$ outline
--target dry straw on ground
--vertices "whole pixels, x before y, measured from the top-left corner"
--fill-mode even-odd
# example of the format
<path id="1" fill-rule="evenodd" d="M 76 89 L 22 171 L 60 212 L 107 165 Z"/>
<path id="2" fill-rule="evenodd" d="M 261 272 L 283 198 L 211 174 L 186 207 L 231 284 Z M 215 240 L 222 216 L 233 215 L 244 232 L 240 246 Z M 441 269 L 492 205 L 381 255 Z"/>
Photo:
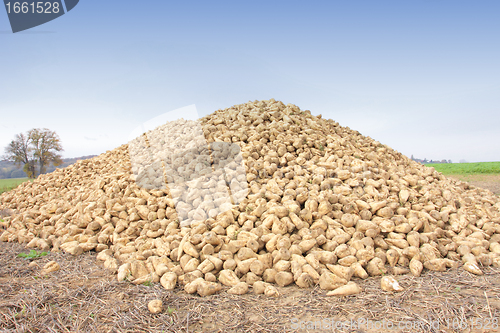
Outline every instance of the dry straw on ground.
<path id="1" fill-rule="evenodd" d="M 147 286 L 118 282 L 109 271 L 95 264 L 95 254 L 90 252 L 76 257 L 62 253 L 52 253 L 47 257 L 34 261 L 38 264 L 29 268 L 29 261 L 16 256 L 25 248 L 17 243 L 0 243 L 0 332 L 221 332 L 321 332 L 317 330 L 294 330 L 291 322 L 296 319 L 305 322 L 333 318 L 340 320 L 365 318 L 372 321 L 390 321 L 397 323 L 406 321 L 439 322 L 440 329 L 431 332 L 472 332 L 460 329 L 447 329 L 447 322 L 464 319 L 469 323 L 473 320 L 485 321 L 500 317 L 500 270 L 487 267 L 483 276 L 478 277 L 461 269 L 452 269 L 445 272 L 426 272 L 420 277 L 404 275 L 397 278 L 406 291 L 399 293 L 381 292 L 379 278 L 369 278 L 359 282 L 365 292 L 357 295 L 338 298 L 329 297 L 318 287 L 306 290 L 290 286 L 278 289 L 282 295 L 278 298 L 250 293 L 245 295 L 237 296 L 223 292 L 207 297 L 194 296 L 184 293 L 179 286 L 173 291 L 166 291 L 158 282 Z M 40 268 L 52 259 L 61 264 L 61 270 L 45 276 L 40 273 Z M 147 308 L 148 302 L 155 299 L 162 299 L 164 308 L 164 313 L 153 315 Z M 382 332 L 361 327 L 361 330 L 338 330 L 338 332 Z M 405 330 L 394 330 L 394 332 L 430 332 L 425 329 Z M 495 332 L 498 330 L 486 330 L 484 332 Z M 476 328 L 473 332 L 483 332 Z"/>

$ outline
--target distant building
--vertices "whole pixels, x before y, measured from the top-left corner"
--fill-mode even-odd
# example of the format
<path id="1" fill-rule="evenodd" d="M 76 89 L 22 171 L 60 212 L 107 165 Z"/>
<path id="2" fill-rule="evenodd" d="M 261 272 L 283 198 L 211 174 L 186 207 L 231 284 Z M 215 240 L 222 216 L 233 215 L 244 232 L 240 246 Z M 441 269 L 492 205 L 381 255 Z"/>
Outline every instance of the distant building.
<path id="1" fill-rule="evenodd" d="M 453 161 L 444 159 L 442 160 L 427 160 L 426 158 L 422 159 L 415 158 L 412 154 L 411 157 L 412 160 L 422 164 L 442 163 L 453 163 L 451 162 Z"/>

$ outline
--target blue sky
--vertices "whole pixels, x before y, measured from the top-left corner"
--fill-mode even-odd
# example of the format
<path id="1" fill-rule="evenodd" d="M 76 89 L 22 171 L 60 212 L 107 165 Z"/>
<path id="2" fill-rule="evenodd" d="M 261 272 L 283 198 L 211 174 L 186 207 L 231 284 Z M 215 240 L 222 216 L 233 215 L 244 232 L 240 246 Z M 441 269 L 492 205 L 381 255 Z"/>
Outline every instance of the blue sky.
<path id="1" fill-rule="evenodd" d="M 24 32 L 12 34 L 6 12 L 0 8 L 0 149 L 6 146 L 15 134 L 36 127 L 46 127 L 56 131 L 61 137 L 66 157 L 101 153 L 127 142 L 130 133 L 139 125 L 163 113 L 195 104 L 200 117 L 221 108 L 254 100 L 274 98 L 335 120 L 396 149 L 404 154 L 422 158 L 476 161 L 500 161 L 500 26 L 498 1 L 250 1 L 110 1 L 82 0 L 73 10 L 60 18 Z"/>

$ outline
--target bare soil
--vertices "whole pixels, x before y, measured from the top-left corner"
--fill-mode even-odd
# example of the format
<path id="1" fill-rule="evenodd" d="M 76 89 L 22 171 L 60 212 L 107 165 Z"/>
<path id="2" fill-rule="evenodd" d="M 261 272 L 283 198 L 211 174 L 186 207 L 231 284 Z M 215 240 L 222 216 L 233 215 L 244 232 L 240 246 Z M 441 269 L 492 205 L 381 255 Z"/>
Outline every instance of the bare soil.
<path id="1" fill-rule="evenodd" d="M 446 176 L 457 179 L 468 182 L 472 185 L 490 190 L 497 195 L 500 195 L 500 174 L 476 174 L 474 175 L 450 175 Z"/>
<path id="2" fill-rule="evenodd" d="M 408 275 L 396 277 L 405 291 L 398 293 L 391 293 L 380 290 L 380 277 L 356 281 L 364 290 L 361 294 L 339 298 L 326 296 L 326 292 L 318 288 L 305 290 L 294 287 L 278 288 L 282 296 L 271 298 L 251 293 L 241 296 L 233 296 L 224 292 L 205 298 L 187 294 L 180 288 L 172 292 L 164 289 L 160 284 L 136 285 L 126 282 L 118 282 L 113 274 L 96 264 L 96 253 L 87 253 L 76 257 L 61 253 L 52 253 L 35 261 L 34 266 L 29 266 L 30 260 L 17 257 L 20 252 L 28 252 L 22 244 L 0 243 L 0 332 L 327 332 L 498 332 L 500 313 L 500 269 L 484 268 L 485 276 L 474 276 L 461 268 L 440 272 L 426 272 L 419 278 Z M 147 303 L 154 299 L 162 299 L 165 309 L 162 314 L 152 315 L 147 308 Z M 62 269 L 47 276 L 41 275 L 41 267 L 52 259 L 60 264 Z M 338 321 L 354 320 L 335 330 L 331 326 L 331 319 Z M 488 325 L 488 329 L 479 329 L 480 325 Z"/>

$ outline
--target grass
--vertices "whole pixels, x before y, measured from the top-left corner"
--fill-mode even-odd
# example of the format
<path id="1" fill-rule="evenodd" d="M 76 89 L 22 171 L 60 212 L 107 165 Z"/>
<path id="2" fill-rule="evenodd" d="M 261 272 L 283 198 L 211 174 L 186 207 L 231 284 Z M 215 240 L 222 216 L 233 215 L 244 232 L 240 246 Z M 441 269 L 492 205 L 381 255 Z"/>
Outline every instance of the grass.
<path id="1" fill-rule="evenodd" d="M 461 175 L 484 174 L 500 174 L 500 162 L 480 162 L 476 163 L 446 163 L 428 164 L 425 165 L 429 167 L 434 167 L 436 171 L 443 173 L 445 175 Z"/>
<path id="2" fill-rule="evenodd" d="M 33 259 L 48 255 L 48 252 L 38 252 L 35 250 L 30 250 L 30 252 L 28 253 L 19 253 L 18 256 L 26 259 Z"/>
<path id="3" fill-rule="evenodd" d="M 12 190 L 12 189 L 16 187 L 20 184 L 27 181 L 33 181 L 26 178 L 12 178 L 10 179 L 0 179 L 0 193 L 1 193 Z"/>

